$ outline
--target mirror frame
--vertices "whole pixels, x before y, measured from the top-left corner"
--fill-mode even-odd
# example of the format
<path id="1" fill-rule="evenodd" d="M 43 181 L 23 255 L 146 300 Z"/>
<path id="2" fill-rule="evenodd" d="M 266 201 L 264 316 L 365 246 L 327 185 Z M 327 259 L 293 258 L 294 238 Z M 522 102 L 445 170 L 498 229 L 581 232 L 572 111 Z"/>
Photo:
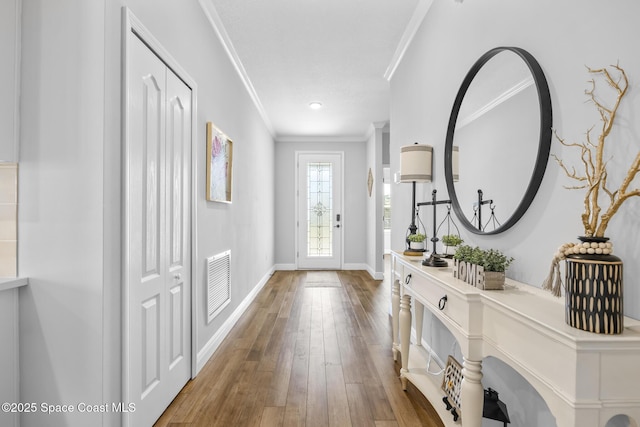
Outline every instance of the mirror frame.
<path id="1" fill-rule="evenodd" d="M 535 197 L 544 175 L 548 161 L 552 135 L 552 112 L 551 99 L 547 81 L 541 67 L 532 55 L 523 49 L 515 47 L 498 47 L 488 51 L 477 60 L 465 77 L 455 99 L 449 121 L 446 138 L 445 147 L 444 165 L 446 185 L 453 208 L 462 225 L 470 231 L 476 234 L 486 235 L 497 234 L 511 228 L 525 213 Z M 540 129 L 537 156 L 533 172 L 527 188 L 519 204 L 513 213 L 500 227 L 486 232 L 478 229 L 467 219 L 462 210 L 455 191 L 452 167 L 454 134 L 459 111 L 465 95 L 473 80 L 484 64 L 496 55 L 504 51 L 510 51 L 516 54 L 525 62 L 533 76 L 538 95 L 540 115 Z"/>

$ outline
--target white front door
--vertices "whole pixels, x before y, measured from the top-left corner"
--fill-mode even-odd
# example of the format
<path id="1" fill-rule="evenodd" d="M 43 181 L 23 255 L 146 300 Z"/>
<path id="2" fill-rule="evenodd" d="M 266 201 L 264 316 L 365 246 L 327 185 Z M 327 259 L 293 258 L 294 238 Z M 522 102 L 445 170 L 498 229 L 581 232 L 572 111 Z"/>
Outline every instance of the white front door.
<path id="1" fill-rule="evenodd" d="M 125 180 L 126 190 L 125 279 L 124 396 L 126 404 L 135 404 L 135 409 L 124 417 L 126 426 L 151 426 L 167 407 L 191 376 L 191 280 L 190 177 L 192 101 L 191 91 L 135 34 L 129 34 L 127 59 L 127 105 L 125 163 Z"/>
<path id="2" fill-rule="evenodd" d="M 297 231 L 297 267 L 301 269 L 342 269 L 342 237 L 344 220 L 342 210 L 342 153 L 319 153 L 297 153 L 297 204 L 298 208 Z"/>

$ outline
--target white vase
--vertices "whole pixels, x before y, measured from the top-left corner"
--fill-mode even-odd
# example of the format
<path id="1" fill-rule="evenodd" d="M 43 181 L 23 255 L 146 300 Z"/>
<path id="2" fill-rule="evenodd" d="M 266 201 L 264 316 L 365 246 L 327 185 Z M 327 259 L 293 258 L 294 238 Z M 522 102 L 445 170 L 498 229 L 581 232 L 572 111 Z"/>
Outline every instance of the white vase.
<path id="1" fill-rule="evenodd" d="M 411 241 L 410 244 L 410 249 L 419 250 L 424 250 L 424 241 L 418 242 Z"/>

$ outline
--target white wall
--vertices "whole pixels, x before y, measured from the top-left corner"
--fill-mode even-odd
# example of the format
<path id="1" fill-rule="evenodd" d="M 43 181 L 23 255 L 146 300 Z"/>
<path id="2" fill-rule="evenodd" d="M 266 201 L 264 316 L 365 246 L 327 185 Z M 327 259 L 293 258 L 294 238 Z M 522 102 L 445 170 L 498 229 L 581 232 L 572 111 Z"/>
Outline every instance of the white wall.
<path id="1" fill-rule="evenodd" d="M 446 198 L 443 162 L 446 131 L 453 101 L 466 72 L 483 53 L 496 46 L 518 46 L 530 52 L 539 62 L 549 83 L 553 108 L 553 128 L 569 140 L 581 140 L 587 129 L 600 123 L 594 106 L 585 102 L 588 76 L 585 65 L 597 68 L 618 62 L 628 73 L 632 87 L 618 113 L 617 124 L 609 142 L 612 159 L 609 164 L 609 183 L 620 182 L 622 171 L 628 169 L 630 159 L 640 148 L 640 123 L 637 119 L 640 103 L 636 90 L 640 81 L 640 60 L 634 42 L 640 38 L 637 16 L 640 12 L 640 4 L 632 0 L 620 0 L 613 4 L 590 0 L 575 0 L 556 2 L 551 0 L 514 2 L 506 0 L 468 1 L 435 0 L 391 81 L 391 171 L 399 170 L 399 148 L 408 141 L 420 141 L 434 146 L 434 183 L 423 187 L 422 200 L 427 199 L 432 187 Z M 509 231 L 493 236 L 479 236 L 463 232 L 466 243 L 500 249 L 517 259 L 507 273 L 512 278 L 539 287 L 548 271 L 552 255 L 562 243 L 576 241 L 576 236 L 583 234 L 581 222 L 582 192 L 565 190 L 562 185 L 573 185 L 550 159 L 539 193 L 524 217 Z M 615 253 L 625 261 L 625 314 L 640 319 L 640 264 L 634 261 L 640 257 L 640 197 L 626 203 L 611 223 L 606 233 L 615 244 Z M 395 186 L 392 198 L 394 220 L 392 227 L 392 248 L 401 249 L 406 225 L 396 219 L 410 216 L 410 190 L 409 186 Z M 524 407 L 515 397 L 526 386 L 515 376 L 492 364 L 485 381 L 491 382 L 501 375 L 505 376 L 501 398 L 510 399 L 509 409 Z M 445 357 L 450 347 L 436 323 L 434 345 Z M 563 148 L 554 140 L 551 151 L 564 159 L 578 160 L 577 152 Z M 549 426 L 543 413 L 537 420 L 527 420 L 527 426 Z M 544 404 L 528 409 L 544 413 Z M 601 81 L 597 87 L 605 90 L 606 85 Z M 562 312 L 548 314 L 561 317 Z"/>
<path id="2" fill-rule="evenodd" d="M 22 137 L 19 191 L 19 272 L 30 279 L 30 285 L 20 292 L 21 341 L 21 401 L 63 404 L 118 402 L 121 397 L 120 330 L 121 188 L 120 116 L 121 112 L 121 7 L 126 4 L 198 85 L 197 121 L 194 147 L 198 152 L 196 183 L 198 240 L 194 288 L 200 299 L 204 288 L 205 258 L 223 250 L 232 249 L 232 303 L 211 325 L 205 325 L 205 302 L 201 298 L 195 308 L 198 312 L 197 350 L 201 350 L 250 291 L 268 276 L 274 263 L 273 140 L 197 2 L 104 0 L 100 2 L 28 0 L 23 1 Z M 234 201 L 230 206 L 204 201 L 205 122 L 212 121 L 234 139 Z M 61 426 L 120 425 L 118 414 L 30 414 L 22 416 L 22 426 Z M 259 250 L 246 251 L 245 242 L 252 240 Z"/>
<path id="3" fill-rule="evenodd" d="M 366 167 L 367 171 L 367 178 L 370 169 L 373 176 L 373 186 L 370 197 L 367 192 L 367 204 L 366 208 L 367 216 L 366 232 L 367 238 L 367 246 L 366 261 L 370 274 L 376 279 L 381 281 L 384 277 L 384 266 L 383 259 L 384 249 L 383 224 L 383 128 L 387 123 L 377 123 L 373 125 L 373 131 L 366 144 L 367 163 Z"/>
<path id="4" fill-rule="evenodd" d="M 600 123 L 594 106 L 585 102 L 584 90 L 588 88 L 585 64 L 595 68 L 620 62 L 630 77 L 632 87 L 618 114 L 617 125 L 608 142 L 613 157 L 610 163 L 609 182 L 620 182 L 622 171 L 628 169 L 630 154 L 635 154 L 640 146 L 640 126 L 636 119 L 640 101 L 634 91 L 640 81 L 640 58 L 635 53 L 633 43 L 640 35 L 634 14 L 640 11 L 640 4 L 630 0 L 618 1 L 614 9 L 597 1 L 528 1 L 515 3 L 504 0 L 459 3 L 447 0 L 436 0 L 391 81 L 391 171 L 399 169 L 399 148 L 404 141 L 416 140 L 434 145 L 434 187 L 445 198 L 444 169 L 442 165 L 447 124 L 454 98 L 467 71 L 480 56 L 491 48 L 504 45 L 525 48 L 539 61 L 549 83 L 553 108 L 553 126 L 559 134 L 571 140 L 580 140 L 588 128 Z M 582 192 L 565 190 L 562 185 L 572 185 L 554 161 L 550 160 L 540 191 L 523 219 L 512 229 L 496 236 L 464 235 L 469 244 L 502 249 L 517 258 L 508 272 L 513 278 L 534 285 L 540 285 L 546 275 L 552 255 L 562 243 L 576 241 L 576 236 L 583 234 L 581 223 Z M 640 264 L 630 262 L 640 256 L 640 248 L 636 243 L 640 228 L 640 197 L 626 203 L 610 224 L 606 234 L 613 240 L 616 254 L 625 261 L 625 313 L 635 318 L 640 318 L 640 283 L 634 280 L 640 273 Z M 394 217 L 410 215 L 406 211 L 410 204 L 410 188 L 394 193 Z M 577 152 L 563 148 L 554 140 L 551 151 L 564 159 L 578 160 Z M 394 222 L 393 247 L 400 247 L 404 234 L 404 225 Z M 428 198 L 428 188 L 422 196 Z M 598 87 L 605 89 L 603 81 Z"/>
<path id="5" fill-rule="evenodd" d="M 295 155 L 296 151 L 344 151 L 344 171 L 343 244 L 344 250 L 343 257 L 345 268 L 366 268 L 366 221 L 367 213 L 366 209 L 367 187 L 366 147 L 364 142 L 292 142 L 277 141 L 275 151 L 275 233 L 276 237 L 275 254 L 275 262 L 278 268 L 288 269 L 295 267 L 296 262 L 295 255 Z"/>
<path id="6" fill-rule="evenodd" d="M 23 6 L 22 42 L 21 156 L 19 168 L 18 269 L 20 275 L 30 277 L 30 285 L 20 290 L 20 309 L 21 401 L 55 404 L 102 401 L 103 363 L 102 319 L 104 282 L 103 192 L 104 104 L 104 5 L 72 0 L 57 2 L 24 0 Z M 21 425 L 99 425 L 100 415 L 58 414 L 50 415 L 39 413 L 21 415 Z"/>
<path id="7" fill-rule="evenodd" d="M 19 101 L 20 31 L 21 0 L 4 0 L 0 5 L 0 28 L 2 28 L 2 37 L 0 37 L 0 53 L 3 59 L 0 65 L 0 92 L 2 96 L 0 100 L 0 162 L 16 162 L 18 158 L 18 150 L 19 126 L 18 117 Z"/>

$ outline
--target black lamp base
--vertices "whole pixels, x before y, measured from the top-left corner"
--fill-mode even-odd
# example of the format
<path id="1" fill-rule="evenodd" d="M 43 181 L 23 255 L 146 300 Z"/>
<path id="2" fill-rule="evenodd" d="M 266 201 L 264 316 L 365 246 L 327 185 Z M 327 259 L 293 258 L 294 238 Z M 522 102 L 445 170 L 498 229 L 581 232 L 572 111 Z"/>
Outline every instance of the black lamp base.
<path id="1" fill-rule="evenodd" d="M 427 259 L 423 260 L 422 264 L 423 266 L 434 267 L 448 267 L 448 262 L 444 259 L 440 257 L 440 255 L 433 253 L 431 253 L 430 257 Z"/>

